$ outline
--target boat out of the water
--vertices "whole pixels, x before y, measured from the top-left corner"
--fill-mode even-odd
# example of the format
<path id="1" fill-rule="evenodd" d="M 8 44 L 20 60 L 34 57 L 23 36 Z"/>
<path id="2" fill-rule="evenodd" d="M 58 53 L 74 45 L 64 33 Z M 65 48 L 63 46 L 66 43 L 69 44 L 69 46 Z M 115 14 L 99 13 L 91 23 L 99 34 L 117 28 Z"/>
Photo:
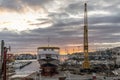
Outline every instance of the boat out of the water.
<path id="1" fill-rule="evenodd" d="M 47 76 L 51 76 L 58 73 L 57 69 L 60 61 L 59 58 L 59 54 L 60 48 L 58 47 L 38 47 L 38 48 L 37 52 L 38 50 L 37 58 L 40 64 L 41 72 L 42 75 Z"/>

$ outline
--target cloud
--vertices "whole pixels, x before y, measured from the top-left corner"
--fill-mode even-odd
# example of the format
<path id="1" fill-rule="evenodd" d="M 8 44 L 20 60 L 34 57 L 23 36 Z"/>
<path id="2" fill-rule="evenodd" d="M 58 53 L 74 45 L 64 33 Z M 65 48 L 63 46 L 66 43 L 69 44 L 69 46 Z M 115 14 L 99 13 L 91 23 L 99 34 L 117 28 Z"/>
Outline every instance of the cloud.
<path id="1" fill-rule="evenodd" d="M 53 0 L 2 0 L 0 5 L 0 9 L 1 11 L 12 12 L 17 12 L 22 13 L 27 12 L 31 10 L 38 11 L 42 10 L 42 12 L 44 8 L 44 4 L 51 2 Z"/>
<path id="2" fill-rule="evenodd" d="M 0 9 L 4 10 L 3 11 L 7 9 L 9 11 L 15 11 L 13 10 L 18 11 L 23 9 L 23 7 L 20 2 L 22 1 L 14 0 L 4 0 L 1 2 Z"/>
<path id="3" fill-rule="evenodd" d="M 53 46 L 67 47 L 69 45 L 74 45 L 78 44 L 82 45 L 83 43 L 83 33 L 84 9 L 84 1 L 78 0 L 69 0 L 70 1 L 66 0 L 3 0 L 2 4 L 0 6 L 3 10 L 9 10 L 8 13 L 12 15 L 13 14 L 9 11 L 15 11 L 19 14 L 22 14 L 18 11 L 27 13 L 26 8 L 34 14 L 31 15 L 37 15 L 33 13 L 37 13 L 38 15 L 34 17 L 31 21 L 30 17 L 28 20 L 27 18 L 27 24 L 29 24 L 31 28 L 32 27 L 37 26 L 37 28 L 29 29 L 30 30 L 27 29 L 23 31 L 18 32 L 16 31 L 9 31 L 9 29 L 1 28 L 4 29 L 0 31 L 0 38 L 3 39 L 8 42 L 15 48 L 21 49 L 24 48 L 27 50 L 29 50 L 25 48 L 29 48 L 34 51 L 39 46 L 47 46 L 47 38 L 50 37 L 51 39 L 50 44 Z M 118 34 L 120 30 L 120 22 L 119 24 L 120 19 L 119 15 L 120 13 L 119 8 L 120 10 L 120 5 L 119 7 L 120 1 L 118 0 L 111 1 L 109 0 L 91 0 L 93 1 L 86 0 L 88 3 L 88 14 L 89 42 L 90 42 L 89 45 L 92 46 L 93 46 L 94 42 L 96 43 L 98 47 L 100 47 L 106 46 L 104 47 L 109 47 L 107 43 L 116 45 L 117 46 L 116 44 L 120 42 L 120 35 L 116 35 L 114 34 Z M 105 43 L 100 46 L 99 42 L 100 43 Z M 44 27 L 46 25 L 47 23 L 47 27 Z M 40 28 L 43 26 L 44 28 Z M 12 3 L 9 2 L 13 1 L 12 2 Z M 16 52 L 16 50 L 13 51 Z"/>

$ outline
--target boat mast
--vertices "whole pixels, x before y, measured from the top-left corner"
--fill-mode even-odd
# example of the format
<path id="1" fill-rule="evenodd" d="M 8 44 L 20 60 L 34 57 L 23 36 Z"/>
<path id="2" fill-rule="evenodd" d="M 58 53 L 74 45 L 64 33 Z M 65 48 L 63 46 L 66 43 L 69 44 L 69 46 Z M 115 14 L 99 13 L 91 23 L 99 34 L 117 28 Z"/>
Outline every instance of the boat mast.
<path id="1" fill-rule="evenodd" d="M 48 36 L 48 46 L 49 48 L 50 39 Z"/>

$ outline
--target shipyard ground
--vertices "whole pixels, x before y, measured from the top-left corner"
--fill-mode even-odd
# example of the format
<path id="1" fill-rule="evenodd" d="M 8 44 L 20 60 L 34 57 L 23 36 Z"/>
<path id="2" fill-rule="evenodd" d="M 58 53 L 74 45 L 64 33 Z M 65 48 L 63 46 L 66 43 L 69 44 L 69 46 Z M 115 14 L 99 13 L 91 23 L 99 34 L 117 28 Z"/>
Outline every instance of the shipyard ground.
<path id="1" fill-rule="evenodd" d="M 15 79 L 20 80 L 58 80 L 62 77 L 66 77 L 66 79 L 64 80 L 91 80 L 93 78 L 93 74 L 85 73 L 80 73 L 79 68 L 72 67 L 70 67 L 76 71 L 72 71 L 71 69 L 67 70 L 64 70 L 64 69 L 61 71 L 58 72 L 60 73 L 53 76 L 41 76 L 39 73 L 38 75 L 39 67 L 40 66 L 36 60 L 34 60 L 30 65 L 26 66 L 22 69 L 17 69 L 16 71 L 16 75 L 12 76 L 9 80 L 17 80 Z M 108 76 L 104 73 L 100 72 L 102 73 L 96 73 L 96 76 L 97 80 L 115 80 L 113 79 L 118 80 L 120 79 L 119 75 L 117 76 L 113 76 L 109 75 L 111 76 L 108 75 Z M 35 71 L 32 71 L 33 70 Z"/>
<path id="2" fill-rule="evenodd" d="M 54 75 L 54 76 L 41 76 L 39 75 L 38 77 L 37 73 L 33 73 L 30 75 L 26 77 L 22 78 L 21 79 L 19 78 L 19 79 L 17 79 L 17 80 L 61 80 L 60 78 L 62 78 L 65 77 L 65 79 L 64 80 L 93 80 L 93 75 L 90 74 L 78 75 L 77 74 L 70 74 L 67 72 L 67 75 L 66 72 L 61 72 L 60 74 L 57 75 Z M 96 80 L 119 80 L 120 78 L 119 76 L 115 76 L 113 77 L 111 76 L 111 77 L 106 77 L 101 74 L 96 74 Z M 16 80 L 16 79 L 12 79 L 12 80 Z M 63 80 L 63 79 L 62 80 Z"/>

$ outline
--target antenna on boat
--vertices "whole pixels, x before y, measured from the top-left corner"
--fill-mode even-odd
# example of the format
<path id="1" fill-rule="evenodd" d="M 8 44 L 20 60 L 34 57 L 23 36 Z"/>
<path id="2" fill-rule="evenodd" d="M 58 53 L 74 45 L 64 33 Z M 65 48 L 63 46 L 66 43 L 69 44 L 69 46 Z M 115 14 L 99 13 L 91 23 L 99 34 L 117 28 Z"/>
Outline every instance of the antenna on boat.
<path id="1" fill-rule="evenodd" d="M 50 39 L 48 36 L 48 46 L 49 48 Z"/>

